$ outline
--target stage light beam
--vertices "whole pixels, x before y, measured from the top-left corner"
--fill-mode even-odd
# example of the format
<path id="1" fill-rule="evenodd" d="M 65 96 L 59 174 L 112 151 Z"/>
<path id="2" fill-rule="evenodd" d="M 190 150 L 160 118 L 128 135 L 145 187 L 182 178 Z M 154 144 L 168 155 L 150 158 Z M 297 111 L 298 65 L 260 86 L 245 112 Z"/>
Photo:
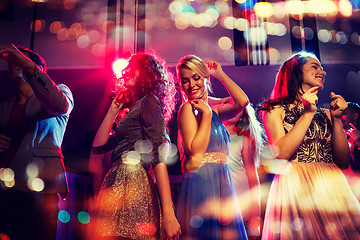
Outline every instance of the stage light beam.
<path id="1" fill-rule="evenodd" d="M 128 63 L 129 62 L 125 59 L 122 58 L 115 60 L 112 65 L 112 69 L 113 71 L 116 76 L 116 77 L 120 78 L 122 75 L 122 71 L 127 67 Z"/>

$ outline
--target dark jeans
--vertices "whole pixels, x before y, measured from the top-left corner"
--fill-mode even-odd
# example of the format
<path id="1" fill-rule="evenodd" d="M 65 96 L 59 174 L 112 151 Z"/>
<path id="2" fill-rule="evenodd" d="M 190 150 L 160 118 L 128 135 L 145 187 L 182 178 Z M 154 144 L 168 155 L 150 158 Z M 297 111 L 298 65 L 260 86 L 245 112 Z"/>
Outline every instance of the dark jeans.
<path id="1" fill-rule="evenodd" d="M 14 190 L 13 188 L 8 190 L 0 190 L 0 233 L 4 233 L 8 235 L 11 240 L 22 240 L 26 239 L 28 240 L 32 239 L 41 240 L 56 240 L 57 216 L 59 210 L 58 205 L 58 198 L 57 194 L 39 193 L 36 192 L 32 193 L 26 193 Z"/>

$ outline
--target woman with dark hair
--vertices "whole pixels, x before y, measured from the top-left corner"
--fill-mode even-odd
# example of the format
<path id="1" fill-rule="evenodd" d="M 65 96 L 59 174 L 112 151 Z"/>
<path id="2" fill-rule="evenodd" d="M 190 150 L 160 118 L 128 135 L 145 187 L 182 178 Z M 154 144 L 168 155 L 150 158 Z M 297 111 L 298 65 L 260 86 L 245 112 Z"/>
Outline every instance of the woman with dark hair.
<path id="1" fill-rule="evenodd" d="M 246 233 L 238 204 L 234 187 L 229 168 L 226 163 L 229 150 L 230 136 L 222 121 L 235 116 L 238 112 L 243 111 L 248 103 L 248 98 L 238 85 L 229 78 L 222 70 L 220 64 L 214 61 L 203 62 L 200 58 L 190 55 L 182 58 L 177 65 L 177 72 L 183 95 L 185 100 L 179 111 L 178 122 L 180 137 L 178 144 L 180 149 L 184 148 L 184 154 L 182 160 L 184 174 L 180 189 L 177 210 L 177 215 L 183 232 L 182 239 L 196 240 L 209 239 L 247 239 Z M 210 74 L 217 78 L 227 89 L 234 102 L 216 105 L 211 108 L 208 104 L 208 95 L 210 80 Z"/>
<path id="2" fill-rule="evenodd" d="M 93 153 L 101 153 L 113 150 L 111 157 L 112 167 L 106 175 L 97 198 L 92 237 L 99 239 L 162 239 L 162 228 L 168 239 L 178 239 L 181 232 L 179 224 L 175 217 L 171 196 L 170 188 L 164 153 L 161 149 L 164 141 L 166 123 L 170 120 L 175 104 L 175 87 L 173 77 L 164 66 L 164 62 L 155 56 L 143 53 L 132 55 L 118 82 L 113 101 L 95 137 L 93 144 Z M 129 112 L 117 124 L 112 133 L 112 127 L 117 115 L 122 112 L 125 108 L 129 108 Z M 158 191 L 148 171 L 151 166 L 155 175 Z"/>
<path id="3" fill-rule="evenodd" d="M 353 194 L 341 170 L 347 168 L 349 161 L 349 147 L 341 123 L 342 112 L 347 108 L 347 104 L 343 97 L 332 92 L 331 97 L 330 110 L 317 107 L 318 99 L 317 94 L 319 90 L 323 88 L 325 72 L 316 56 L 306 52 L 296 53 L 281 65 L 271 98 L 263 103 L 262 107 L 265 130 L 274 155 L 277 160 L 278 168 L 270 189 L 266 211 L 262 239 L 360 239 L 360 206 Z"/>

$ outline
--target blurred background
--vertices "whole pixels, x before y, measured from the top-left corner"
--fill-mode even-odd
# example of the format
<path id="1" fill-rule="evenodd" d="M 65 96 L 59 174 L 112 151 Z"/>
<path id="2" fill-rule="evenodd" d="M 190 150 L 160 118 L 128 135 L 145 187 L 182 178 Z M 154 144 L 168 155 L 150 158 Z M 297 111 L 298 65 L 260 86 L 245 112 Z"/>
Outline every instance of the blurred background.
<path id="1" fill-rule="evenodd" d="M 257 104 L 267 98 L 272 88 L 279 65 L 293 53 L 302 50 L 313 52 L 318 56 L 327 74 L 324 88 L 319 94 L 319 102 L 322 107 L 329 107 L 330 92 L 341 94 L 348 101 L 360 103 L 360 0 L 259 1 L 251 0 L 47 0 L 0 0 L 0 45 L 11 43 L 28 47 L 39 53 L 47 63 L 49 76 L 57 83 L 63 83 L 70 87 L 74 95 L 75 107 L 71 114 L 63 144 L 66 167 L 69 173 L 74 199 L 63 203 L 66 210 L 59 218 L 63 234 L 58 239 L 80 239 L 86 232 L 88 202 L 83 200 L 93 195 L 88 165 L 93 138 L 108 108 L 113 81 L 113 64 L 117 59 L 124 58 L 139 51 L 154 52 L 166 60 L 169 68 L 174 72 L 177 61 L 186 54 L 194 54 L 205 60 L 213 59 L 221 63 L 225 72 L 245 91 L 252 103 Z M 0 103 L 14 94 L 14 88 L 7 75 L 7 64 L 0 60 Z M 176 184 L 181 173 L 179 160 L 168 166 L 172 183 Z M 227 97 L 227 92 L 216 79 L 212 79 L 214 95 L 218 97 Z M 176 144 L 177 135 L 176 112 L 170 125 L 171 141 Z"/>

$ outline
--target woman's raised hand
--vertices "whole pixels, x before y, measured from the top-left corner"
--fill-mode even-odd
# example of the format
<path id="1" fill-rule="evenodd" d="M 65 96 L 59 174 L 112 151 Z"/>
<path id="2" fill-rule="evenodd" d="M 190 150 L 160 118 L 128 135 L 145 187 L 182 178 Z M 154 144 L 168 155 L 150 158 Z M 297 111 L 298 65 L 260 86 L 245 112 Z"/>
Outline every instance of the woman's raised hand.
<path id="1" fill-rule="evenodd" d="M 218 62 L 211 60 L 207 61 L 206 60 L 205 64 L 207 67 L 211 75 L 218 79 L 222 79 L 221 78 L 220 74 L 223 73 L 222 67 L 221 66 Z"/>
<path id="2" fill-rule="evenodd" d="M 319 88 L 318 86 L 315 86 L 306 91 L 301 97 L 302 102 L 304 106 L 304 114 L 305 112 L 312 113 L 316 113 L 318 100 L 318 96 L 317 95 Z"/>
<path id="3" fill-rule="evenodd" d="M 337 95 L 333 92 L 331 92 L 331 95 L 330 112 L 333 117 L 341 118 L 343 112 L 348 106 L 347 102 L 344 99 L 341 95 Z"/>
<path id="4" fill-rule="evenodd" d="M 210 114 L 210 116 L 212 115 L 212 111 L 210 107 L 206 102 L 201 99 L 196 99 L 194 100 L 190 100 L 189 102 L 191 105 L 193 109 L 193 111 L 196 110 L 201 113 L 204 114 Z"/>

